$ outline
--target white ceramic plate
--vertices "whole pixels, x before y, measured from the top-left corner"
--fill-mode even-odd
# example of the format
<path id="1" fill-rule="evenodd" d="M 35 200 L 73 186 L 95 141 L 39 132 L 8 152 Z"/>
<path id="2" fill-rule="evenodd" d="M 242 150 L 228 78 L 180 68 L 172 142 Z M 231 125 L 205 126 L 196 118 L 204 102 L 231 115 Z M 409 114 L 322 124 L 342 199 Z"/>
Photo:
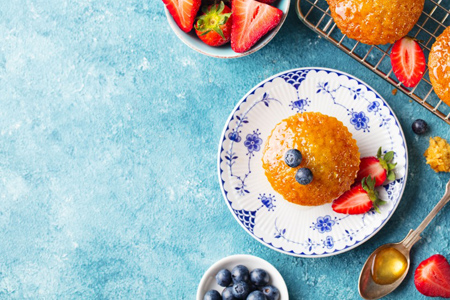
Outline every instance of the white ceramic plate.
<path id="1" fill-rule="evenodd" d="M 245 265 L 251 272 L 253 269 L 260 268 L 265 270 L 268 272 L 271 279 L 269 284 L 274 286 L 280 290 L 280 300 L 288 300 L 289 298 L 287 287 L 283 278 L 276 268 L 268 262 L 261 258 L 250 255 L 234 255 L 223 258 L 211 266 L 205 273 L 202 278 L 198 287 L 196 300 L 203 300 L 204 294 L 211 289 L 216 289 L 221 295 L 224 288 L 218 285 L 215 279 L 215 276 L 219 270 L 225 268 L 231 271 L 236 265 Z"/>
<path id="2" fill-rule="evenodd" d="M 283 16 L 279 24 L 272 30 L 258 41 L 249 51 L 242 53 L 236 53 L 231 48 L 230 43 L 219 47 L 212 47 L 202 42 L 197 36 L 194 30 L 188 33 L 185 32 L 180 29 L 167 9 L 165 8 L 166 16 L 170 26 L 175 33 L 180 39 L 181 41 L 194 50 L 202 54 L 213 57 L 220 58 L 236 58 L 245 56 L 253 53 L 262 48 L 270 42 L 280 29 L 286 18 L 289 10 L 290 0 L 278 0 L 272 5 L 283 11 Z"/>
<path id="3" fill-rule="evenodd" d="M 408 161 L 406 144 L 403 132 L 397 119 L 392 110 L 381 96 L 369 86 L 360 80 L 348 74 L 335 70 L 320 68 L 301 68 L 287 71 L 276 75 L 260 83 L 244 96 L 235 108 L 227 121 L 220 141 L 218 163 L 219 179 L 225 200 L 233 216 L 249 234 L 268 247 L 286 254 L 304 257 L 321 257 L 339 254 L 354 248 L 366 241 L 382 228 L 393 214 L 402 196 L 406 182 Z M 330 204 L 313 207 L 305 207 L 290 203 L 273 190 L 264 173 L 262 166 L 262 147 L 275 125 L 288 116 L 306 111 L 314 111 L 335 117 L 347 127 L 356 140 L 362 157 L 375 155 L 380 146 L 386 151 L 395 151 L 394 161 L 398 164 L 395 170 L 396 180 L 383 187 L 378 188 L 380 197 L 388 203 L 380 207 L 381 213 L 370 212 L 360 215 L 347 215 L 334 213 Z"/>

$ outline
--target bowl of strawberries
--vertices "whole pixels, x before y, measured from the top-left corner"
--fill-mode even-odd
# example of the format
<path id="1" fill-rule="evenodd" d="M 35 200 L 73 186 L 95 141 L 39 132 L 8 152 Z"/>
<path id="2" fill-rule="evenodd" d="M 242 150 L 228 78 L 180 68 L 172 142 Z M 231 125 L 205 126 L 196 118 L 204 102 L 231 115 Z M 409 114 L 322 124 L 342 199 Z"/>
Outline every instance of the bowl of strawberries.
<path id="1" fill-rule="evenodd" d="M 169 24 L 174 32 L 186 45 L 202 54 L 218 58 L 235 58 L 248 55 L 257 51 L 266 45 L 274 37 L 281 27 L 288 13 L 290 0 L 162 0 L 165 5 L 165 11 Z"/>

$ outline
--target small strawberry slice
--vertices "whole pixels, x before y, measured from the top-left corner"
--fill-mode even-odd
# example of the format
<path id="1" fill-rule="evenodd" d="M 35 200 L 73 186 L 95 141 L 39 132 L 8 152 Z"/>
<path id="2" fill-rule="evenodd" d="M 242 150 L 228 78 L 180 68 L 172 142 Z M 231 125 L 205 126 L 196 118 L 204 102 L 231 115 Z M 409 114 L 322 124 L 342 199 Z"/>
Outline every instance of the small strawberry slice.
<path id="1" fill-rule="evenodd" d="M 390 55 L 393 71 L 399 81 L 406 87 L 413 87 L 417 85 L 423 76 L 426 66 L 425 56 L 419 44 L 413 39 L 409 37 L 404 37 L 396 42 L 393 47 Z"/>
<path id="2" fill-rule="evenodd" d="M 267 4 L 261 3 L 254 0 L 232 0 L 232 5 L 233 21 L 231 37 L 231 46 L 234 51 L 238 53 L 242 53 L 247 51 L 262 37 L 278 25 L 281 20 L 283 13 L 280 9 L 271 6 Z"/>
<path id="3" fill-rule="evenodd" d="M 395 152 L 391 151 L 387 152 L 383 157 L 382 154 L 382 150 L 380 146 L 376 157 L 367 157 L 361 158 L 359 170 L 357 175 L 356 182 L 360 182 L 364 178 L 369 176 L 376 179 L 375 187 L 382 185 L 385 181 L 387 179 L 391 181 L 395 179 L 395 174 L 393 170 L 396 166 L 392 161 Z"/>
<path id="4" fill-rule="evenodd" d="M 436 254 L 421 262 L 417 268 L 415 272 L 414 278 L 414 282 L 417 289 L 420 293 L 426 296 L 433 297 L 439 297 L 450 298 L 450 266 L 446 258 L 440 254 Z"/>
<path id="5" fill-rule="evenodd" d="M 166 7 L 179 27 L 185 32 L 189 32 L 192 30 L 194 21 L 197 13 L 200 10 L 201 0 L 162 0 L 166 6 Z"/>
<path id="6" fill-rule="evenodd" d="M 379 199 L 377 191 L 375 189 L 375 179 L 368 177 L 363 179 L 361 182 L 354 186 L 348 191 L 341 195 L 340 197 L 333 201 L 332 206 L 333 211 L 338 213 L 349 214 L 362 214 L 367 212 L 373 208 L 378 212 L 380 212 L 378 206 L 383 204 L 386 202 Z"/>

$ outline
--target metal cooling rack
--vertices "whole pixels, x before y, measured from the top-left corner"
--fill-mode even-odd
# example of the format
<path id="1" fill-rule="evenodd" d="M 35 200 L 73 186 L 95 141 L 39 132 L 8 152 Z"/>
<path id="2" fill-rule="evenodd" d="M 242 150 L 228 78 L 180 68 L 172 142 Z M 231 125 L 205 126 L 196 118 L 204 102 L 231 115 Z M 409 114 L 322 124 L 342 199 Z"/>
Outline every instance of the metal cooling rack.
<path id="1" fill-rule="evenodd" d="M 297 5 L 297 13 L 299 17 L 306 25 L 333 44 L 390 83 L 397 89 L 401 91 L 436 115 L 450 125 L 450 107 L 441 101 L 434 92 L 429 77 L 427 68 L 422 79 L 416 87 L 412 88 L 408 88 L 404 86 L 398 81 L 393 72 L 391 67 L 389 55 L 392 45 L 366 45 L 351 39 L 341 33 L 332 19 L 330 11 L 326 0 L 298 0 Z M 425 56 L 427 60 L 432 45 L 436 39 L 450 23 L 450 1 L 446 0 L 426 0 L 423 12 L 417 23 L 410 32 L 409 36 L 416 38 L 424 51 Z"/>

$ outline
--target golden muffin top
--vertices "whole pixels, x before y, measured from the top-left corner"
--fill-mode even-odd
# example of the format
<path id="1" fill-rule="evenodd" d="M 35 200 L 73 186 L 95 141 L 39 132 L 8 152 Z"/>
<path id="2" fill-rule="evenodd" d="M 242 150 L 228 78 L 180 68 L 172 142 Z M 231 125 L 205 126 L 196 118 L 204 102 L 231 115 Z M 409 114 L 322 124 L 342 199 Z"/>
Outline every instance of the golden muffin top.
<path id="1" fill-rule="evenodd" d="M 316 112 L 307 112 L 294 115 L 283 120 L 275 126 L 264 147 L 262 161 L 266 176 L 274 189 L 288 201 L 305 206 L 315 206 L 329 203 L 349 189 L 354 182 L 359 168 L 360 160 L 360 154 L 356 142 L 346 127 L 338 119 Z M 285 152 L 291 149 L 296 149 L 300 151 L 303 157 L 299 166 L 295 168 L 288 167 L 284 160 Z M 306 185 L 299 184 L 295 178 L 297 170 L 304 167 L 309 168 L 313 174 L 313 181 Z"/>
<path id="2" fill-rule="evenodd" d="M 446 104 L 450 106 L 450 27 L 447 27 L 444 31 L 436 40 L 432 47 L 431 51 L 429 55 L 429 74 L 431 82 L 435 91 L 439 98 L 443 100 Z"/>
<path id="3" fill-rule="evenodd" d="M 342 32 L 351 38 L 370 45 L 392 43 L 408 34 L 418 20 L 422 12 L 424 4 L 424 0 L 327 0 L 330 8 L 333 19 Z"/>

